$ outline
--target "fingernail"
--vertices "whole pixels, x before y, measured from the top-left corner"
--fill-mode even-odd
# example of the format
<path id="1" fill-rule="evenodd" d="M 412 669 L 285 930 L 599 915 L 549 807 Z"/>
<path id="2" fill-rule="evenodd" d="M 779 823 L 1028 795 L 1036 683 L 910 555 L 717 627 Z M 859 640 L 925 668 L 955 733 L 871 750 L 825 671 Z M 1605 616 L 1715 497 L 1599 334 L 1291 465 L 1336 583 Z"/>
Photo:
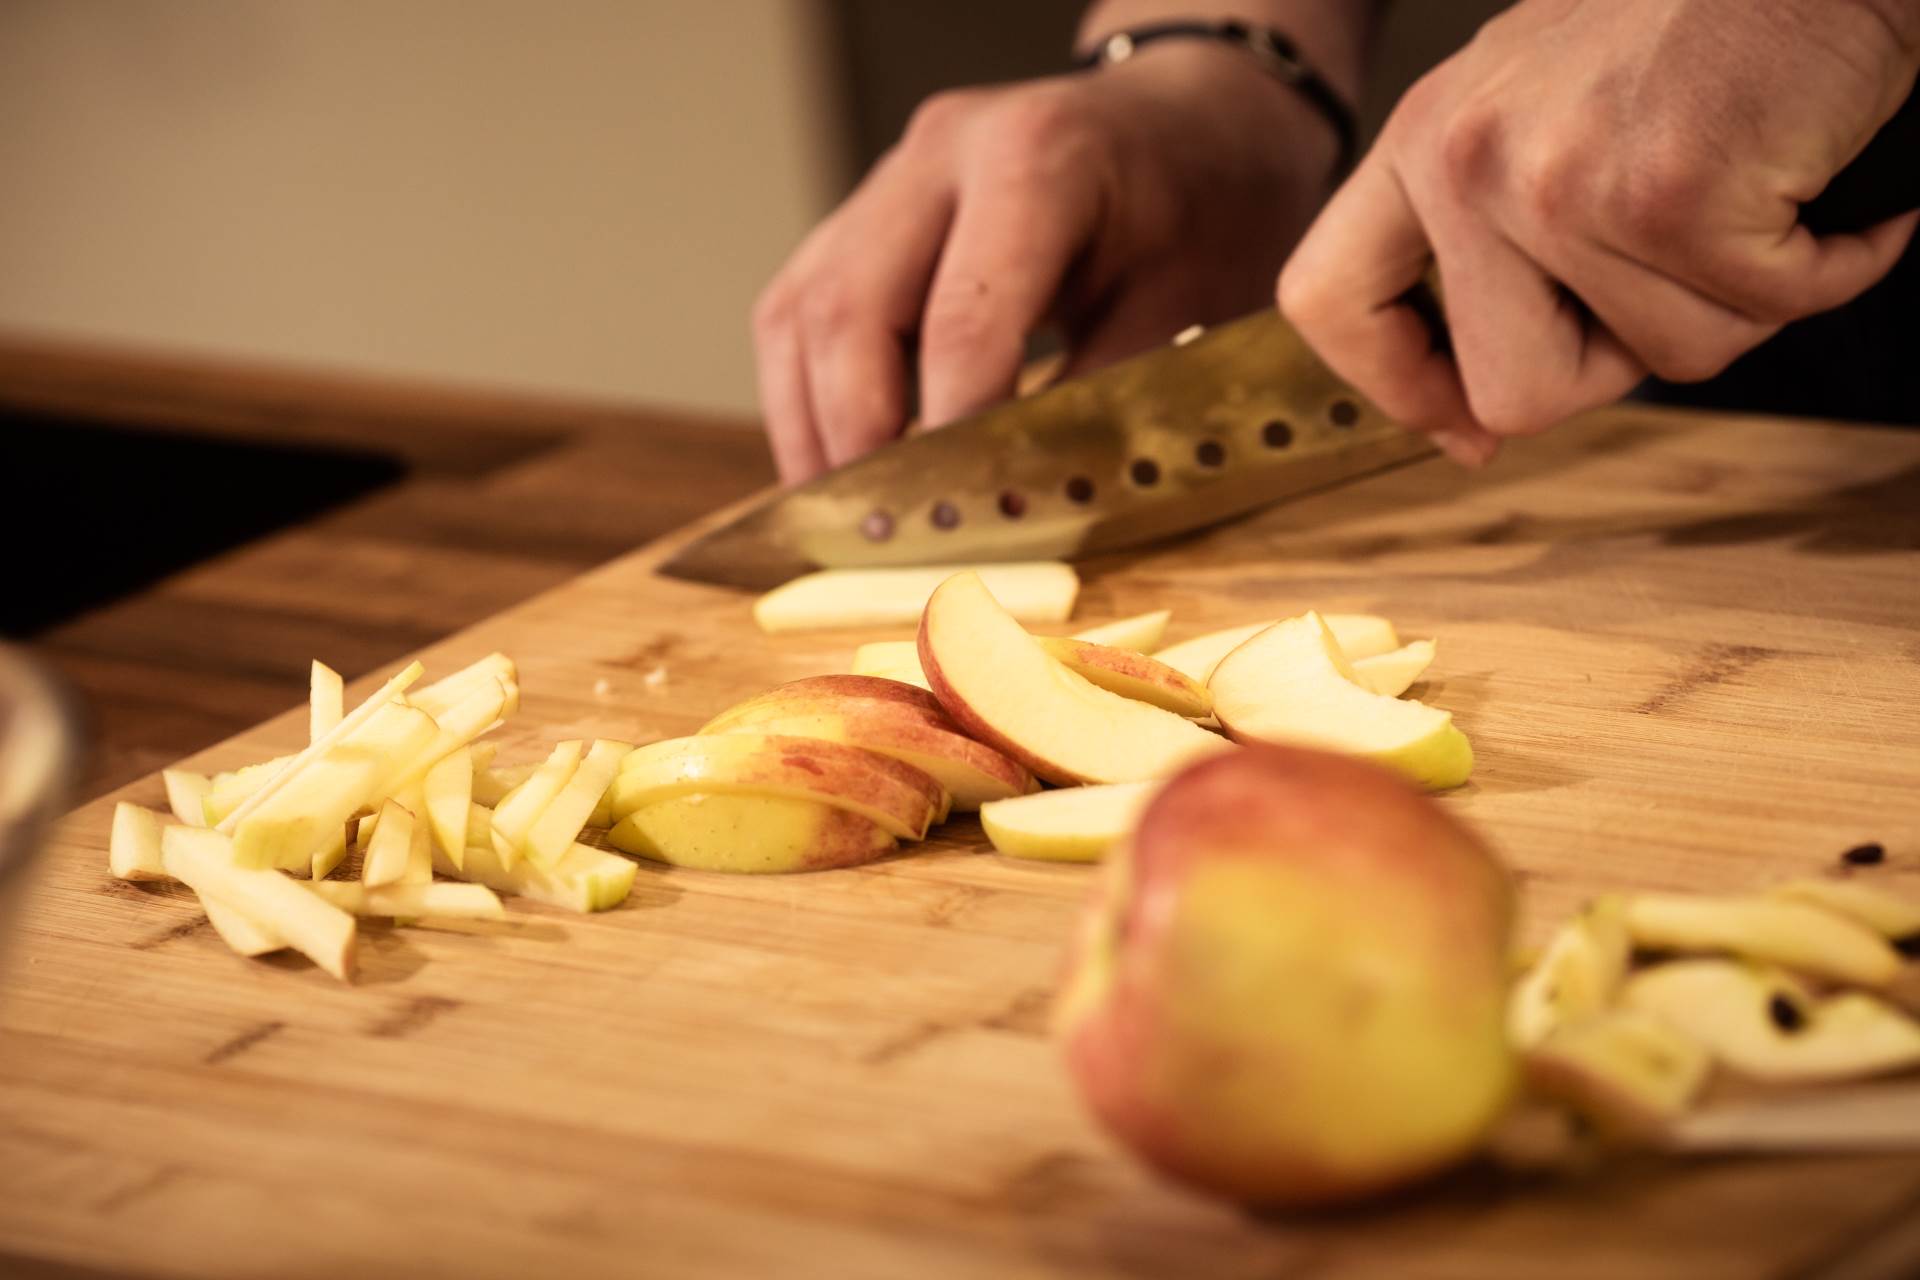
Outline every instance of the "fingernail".
<path id="1" fill-rule="evenodd" d="M 1431 437 L 1436 446 L 1453 461 L 1464 467 L 1477 470 L 1489 463 L 1499 447 L 1497 439 L 1481 433 L 1470 433 L 1454 429 L 1432 431 Z"/>

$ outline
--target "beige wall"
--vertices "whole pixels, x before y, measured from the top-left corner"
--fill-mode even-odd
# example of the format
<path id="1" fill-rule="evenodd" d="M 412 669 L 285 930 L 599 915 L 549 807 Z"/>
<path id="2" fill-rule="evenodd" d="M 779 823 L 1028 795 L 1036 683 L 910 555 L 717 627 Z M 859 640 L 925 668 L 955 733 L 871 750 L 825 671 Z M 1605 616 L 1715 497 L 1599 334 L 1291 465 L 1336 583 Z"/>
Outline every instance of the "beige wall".
<path id="1" fill-rule="evenodd" d="M 490 384 L 747 409 L 754 398 L 745 313 L 757 288 L 831 198 L 834 169 L 812 5 L 806 0 L 110 0 L 0 0 L 0 327 Z"/>

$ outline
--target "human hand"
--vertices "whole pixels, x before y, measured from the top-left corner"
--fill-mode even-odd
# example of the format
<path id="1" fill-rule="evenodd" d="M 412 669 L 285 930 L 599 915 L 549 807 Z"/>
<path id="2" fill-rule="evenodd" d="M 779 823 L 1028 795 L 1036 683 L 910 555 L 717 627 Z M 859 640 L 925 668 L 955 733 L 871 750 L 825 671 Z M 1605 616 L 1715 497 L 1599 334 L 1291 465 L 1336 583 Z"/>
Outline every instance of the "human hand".
<path id="1" fill-rule="evenodd" d="M 1674 381 L 1703 381 L 1792 321 L 1845 303 L 1889 271 L 1914 231 L 1915 215 L 1898 218 L 1860 234 L 1817 237 L 1798 224 L 1799 206 L 1818 194 L 1905 100 L 1920 65 L 1920 3 L 1899 0 L 1522 0 L 1406 94 L 1371 151 L 1315 224 L 1279 279 L 1278 303 L 1325 360 L 1391 416 L 1431 433 L 1450 454 L 1472 465 L 1491 459 L 1501 437 L 1537 432 L 1580 410 L 1617 400 L 1651 372 Z M 1437 266 L 1451 348 L 1442 352 L 1405 296 Z"/>
<path id="2" fill-rule="evenodd" d="M 1239 50 L 1171 41 L 1097 72 L 939 95 L 921 107 L 903 138 L 844 205 L 812 233 L 768 286 L 755 307 L 754 331 L 762 408 L 781 477 L 793 484 L 866 453 L 898 435 L 910 417 L 910 361 L 917 359 L 920 418 L 937 426 L 1012 394 L 1031 333 L 1052 321 L 1067 340 L 1067 371 L 1095 367 L 1165 341 L 1189 324 L 1221 321 L 1262 306 L 1281 263 L 1329 187 L 1337 143 L 1326 123 Z"/>

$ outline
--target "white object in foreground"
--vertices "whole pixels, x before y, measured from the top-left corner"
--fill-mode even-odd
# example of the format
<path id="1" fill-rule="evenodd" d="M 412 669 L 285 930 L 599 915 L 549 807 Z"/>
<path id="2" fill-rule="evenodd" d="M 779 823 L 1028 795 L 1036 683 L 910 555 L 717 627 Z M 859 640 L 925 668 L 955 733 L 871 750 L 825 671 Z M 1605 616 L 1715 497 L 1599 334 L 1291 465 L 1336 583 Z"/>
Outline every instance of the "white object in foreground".
<path id="1" fill-rule="evenodd" d="M 1076 572 L 1066 563 L 1047 561 L 988 565 L 965 571 L 962 566 L 830 570 L 802 576 L 762 596 L 754 606 L 754 618 L 763 630 L 773 632 L 908 624 L 919 618 L 933 592 L 945 581 L 961 571 L 976 572 L 997 601 L 1015 617 L 1028 622 L 1061 622 L 1070 617 L 1080 584 Z"/>

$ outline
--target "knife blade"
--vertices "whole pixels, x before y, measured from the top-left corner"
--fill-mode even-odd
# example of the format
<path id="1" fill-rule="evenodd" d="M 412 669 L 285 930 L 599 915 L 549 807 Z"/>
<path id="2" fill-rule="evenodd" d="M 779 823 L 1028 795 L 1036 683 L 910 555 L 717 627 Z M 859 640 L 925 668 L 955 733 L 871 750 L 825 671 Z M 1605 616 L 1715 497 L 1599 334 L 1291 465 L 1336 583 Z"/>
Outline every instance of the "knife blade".
<path id="1" fill-rule="evenodd" d="M 1272 503 L 1431 456 L 1433 445 L 1399 427 L 1336 377 L 1277 312 L 1269 309 L 938 429 L 913 434 L 800 487 L 779 493 L 684 548 L 659 568 L 672 576 L 751 589 L 767 589 L 811 569 L 1085 557 L 1207 527 Z"/>

